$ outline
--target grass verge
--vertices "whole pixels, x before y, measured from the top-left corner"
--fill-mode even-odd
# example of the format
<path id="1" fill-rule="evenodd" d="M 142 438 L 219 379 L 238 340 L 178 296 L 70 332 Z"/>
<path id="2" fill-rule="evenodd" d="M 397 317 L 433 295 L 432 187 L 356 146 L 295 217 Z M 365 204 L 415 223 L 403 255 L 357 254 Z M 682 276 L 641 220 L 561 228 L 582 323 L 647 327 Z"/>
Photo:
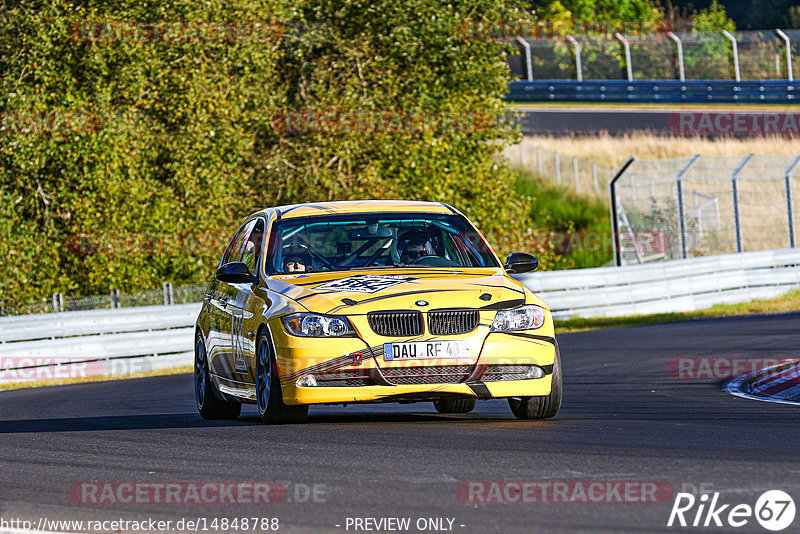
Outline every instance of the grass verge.
<path id="1" fill-rule="evenodd" d="M 705 318 L 745 315 L 749 314 L 800 311 L 800 290 L 795 290 L 783 295 L 771 299 L 757 300 L 736 304 L 720 304 L 706 309 L 689 312 L 657 314 L 649 315 L 608 318 L 581 318 L 559 321 L 555 321 L 556 333 L 564 333 L 607 328 L 617 328 L 661 324 Z"/>
<path id="2" fill-rule="evenodd" d="M 519 196 L 531 198 L 529 214 L 538 233 L 545 235 L 554 245 L 555 260 L 542 266 L 548 270 L 572 269 L 598 267 L 608 264 L 614 258 L 610 240 L 605 240 L 606 246 L 588 246 L 588 243 L 603 243 L 602 235 L 610 235 L 611 227 L 609 207 L 605 198 L 577 194 L 564 186 L 558 186 L 550 180 L 539 177 L 521 169 L 517 176 L 516 190 Z"/>
<path id="3" fill-rule="evenodd" d="M 91 382 L 101 382 L 135 378 L 139 378 L 180 374 L 188 373 L 193 371 L 193 367 L 190 365 L 176 368 L 115 375 L 108 375 L 78 378 L 28 381 L 24 382 L 0 384 L 0 390 L 17 389 L 46 386 L 63 385 Z"/>

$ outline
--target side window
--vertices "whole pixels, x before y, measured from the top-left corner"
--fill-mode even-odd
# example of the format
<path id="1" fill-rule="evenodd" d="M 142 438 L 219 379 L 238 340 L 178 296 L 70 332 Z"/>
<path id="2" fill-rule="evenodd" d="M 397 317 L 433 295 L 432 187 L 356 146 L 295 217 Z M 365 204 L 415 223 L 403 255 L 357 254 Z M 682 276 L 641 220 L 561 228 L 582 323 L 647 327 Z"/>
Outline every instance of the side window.
<path id="1" fill-rule="evenodd" d="M 245 238 L 249 235 L 255 222 L 256 221 L 250 221 L 242 226 L 237 233 L 229 245 L 223 257 L 222 264 L 225 264 L 236 261 L 241 261 L 243 247 L 245 242 Z"/>
<path id="2" fill-rule="evenodd" d="M 248 237 L 244 241 L 244 247 L 242 252 L 241 261 L 247 265 L 249 271 L 255 274 L 257 270 L 258 260 L 261 254 L 264 236 L 264 223 L 262 219 L 257 219 L 253 228 Z"/>

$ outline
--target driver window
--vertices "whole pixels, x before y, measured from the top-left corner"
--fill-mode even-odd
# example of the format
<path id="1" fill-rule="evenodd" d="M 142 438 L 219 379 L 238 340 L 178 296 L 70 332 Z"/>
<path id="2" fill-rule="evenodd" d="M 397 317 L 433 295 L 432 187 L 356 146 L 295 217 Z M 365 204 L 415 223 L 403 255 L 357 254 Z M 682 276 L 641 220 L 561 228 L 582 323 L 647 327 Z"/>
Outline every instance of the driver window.
<path id="1" fill-rule="evenodd" d="M 245 240 L 240 261 L 246 264 L 251 273 L 255 274 L 257 270 L 258 260 L 261 254 L 261 250 L 264 236 L 264 224 L 262 219 L 257 219 L 248 236 Z"/>

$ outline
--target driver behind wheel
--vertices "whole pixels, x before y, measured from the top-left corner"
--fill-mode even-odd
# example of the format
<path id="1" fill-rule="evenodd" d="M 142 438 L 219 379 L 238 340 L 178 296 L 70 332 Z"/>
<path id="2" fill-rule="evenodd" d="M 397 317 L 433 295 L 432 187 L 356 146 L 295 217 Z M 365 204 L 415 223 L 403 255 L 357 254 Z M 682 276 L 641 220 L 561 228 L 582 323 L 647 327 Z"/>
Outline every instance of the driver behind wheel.
<path id="1" fill-rule="evenodd" d="M 427 240 L 418 238 L 410 239 L 403 250 L 401 257 L 403 263 L 409 264 L 417 260 L 422 257 L 431 255 Z"/>
<path id="2" fill-rule="evenodd" d="M 296 246 L 284 248 L 283 255 L 283 264 L 284 272 L 292 273 L 299 272 L 305 272 L 311 269 L 311 258 L 306 247 Z"/>

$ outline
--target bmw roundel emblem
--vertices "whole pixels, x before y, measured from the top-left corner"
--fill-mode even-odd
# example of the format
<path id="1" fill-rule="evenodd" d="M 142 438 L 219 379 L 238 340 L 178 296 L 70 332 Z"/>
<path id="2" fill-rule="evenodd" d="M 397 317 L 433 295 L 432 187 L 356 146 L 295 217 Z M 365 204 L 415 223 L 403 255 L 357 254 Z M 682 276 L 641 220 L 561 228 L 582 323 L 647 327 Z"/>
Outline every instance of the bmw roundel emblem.
<path id="1" fill-rule="evenodd" d="M 419 300 L 415 302 L 416 305 L 421 307 L 428 306 L 429 303 L 427 301 L 423 300 Z"/>

